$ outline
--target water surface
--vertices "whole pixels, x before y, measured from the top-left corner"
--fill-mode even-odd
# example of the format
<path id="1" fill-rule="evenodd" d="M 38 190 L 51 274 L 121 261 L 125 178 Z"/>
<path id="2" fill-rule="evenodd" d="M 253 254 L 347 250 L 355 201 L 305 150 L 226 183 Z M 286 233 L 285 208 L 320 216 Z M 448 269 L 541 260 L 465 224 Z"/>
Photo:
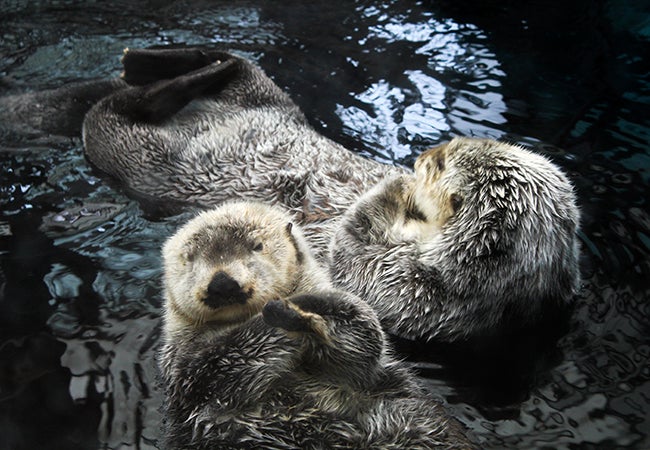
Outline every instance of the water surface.
<path id="1" fill-rule="evenodd" d="M 392 164 L 411 166 L 421 150 L 457 135 L 498 138 L 525 145 L 551 158 L 567 172 L 575 184 L 582 210 L 583 286 L 566 333 L 555 346 L 534 339 L 504 343 L 507 352 L 466 362 L 444 354 L 444 350 L 400 345 L 432 391 L 472 431 L 484 448 L 650 448 L 650 325 L 650 218 L 649 209 L 650 65 L 646 56 L 650 31 L 647 2 L 577 1 L 300 2 L 284 1 L 84 2 L 62 0 L 57 2 L 0 1 L 0 94 L 41 90 L 70 82 L 117 76 L 122 48 L 179 43 L 228 47 L 258 62 L 281 87 L 290 93 L 319 131 L 362 155 Z M 8 130 L 0 125 L 0 449 L 156 448 L 160 419 L 154 353 L 160 329 L 160 245 L 190 214 L 168 217 L 149 213 L 85 160 L 77 130 L 60 135 Z"/>

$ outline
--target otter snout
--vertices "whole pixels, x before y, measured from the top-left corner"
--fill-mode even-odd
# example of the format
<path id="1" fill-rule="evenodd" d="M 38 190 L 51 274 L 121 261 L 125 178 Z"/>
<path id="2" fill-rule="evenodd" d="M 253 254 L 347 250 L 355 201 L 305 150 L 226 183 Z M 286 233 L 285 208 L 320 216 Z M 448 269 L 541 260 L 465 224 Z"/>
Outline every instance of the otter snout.
<path id="1" fill-rule="evenodd" d="M 208 306 L 214 308 L 235 304 L 245 304 L 251 293 L 244 291 L 239 283 L 225 272 L 219 271 L 212 278 L 207 288 L 207 294 L 203 301 Z"/>

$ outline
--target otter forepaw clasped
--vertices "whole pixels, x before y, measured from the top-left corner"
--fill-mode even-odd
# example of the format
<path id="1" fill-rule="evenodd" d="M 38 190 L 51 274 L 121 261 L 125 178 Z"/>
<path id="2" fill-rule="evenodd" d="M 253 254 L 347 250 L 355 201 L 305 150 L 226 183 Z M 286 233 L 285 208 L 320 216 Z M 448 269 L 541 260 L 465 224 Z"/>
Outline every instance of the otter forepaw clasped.
<path id="1" fill-rule="evenodd" d="M 313 333 L 319 336 L 325 340 L 328 340 L 327 324 L 324 319 L 320 315 L 304 311 L 294 304 L 285 300 L 273 300 L 266 304 L 262 312 L 264 320 L 270 326 L 282 329 L 289 332 L 306 333 Z"/>

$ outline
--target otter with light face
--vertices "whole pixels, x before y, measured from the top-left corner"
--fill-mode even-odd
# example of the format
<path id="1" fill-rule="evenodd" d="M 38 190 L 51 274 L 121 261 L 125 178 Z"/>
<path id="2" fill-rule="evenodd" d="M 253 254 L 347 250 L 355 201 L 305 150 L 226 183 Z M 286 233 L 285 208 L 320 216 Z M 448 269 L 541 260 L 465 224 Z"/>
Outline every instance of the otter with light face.
<path id="1" fill-rule="evenodd" d="M 490 140 L 456 138 L 449 143 L 423 153 L 415 163 L 415 176 L 402 176 L 387 180 L 363 195 L 344 216 L 331 242 L 330 266 L 335 284 L 367 300 L 376 311 L 386 329 L 404 338 L 444 341 L 455 341 L 494 333 L 512 327 L 526 327 L 563 308 L 577 291 L 579 283 L 577 230 L 579 225 L 579 212 L 572 186 L 565 175 L 547 159 L 516 146 Z"/>
<path id="2" fill-rule="evenodd" d="M 163 255 L 165 266 L 165 327 L 167 338 L 177 344 L 177 334 L 190 330 L 195 331 L 204 327 L 214 329 L 217 323 L 221 329 L 227 329 L 229 325 L 240 323 L 260 312 L 267 300 L 286 297 L 296 292 L 321 290 L 328 286 L 328 281 L 313 259 L 301 232 L 293 228 L 291 218 L 281 211 L 258 203 L 231 203 L 217 209 L 204 212 L 183 227 L 164 244 Z"/>
<path id="3" fill-rule="evenodd" d="M 166 449 L 260 448 L 269 449 L 381 448 L 388 449 L 474 448 L 460 425 L 424 393 L 407 367 L 393 358 L 376 315 L 368 305 L 356 297 L 332 288 L 324 270 L 317 267 L 298 226 L 291 226 L 291 217 L 278 209 L 254 203 L 233 203 L 198 215 L 164 244 L 165 328 L 160 360 L 165 392 Z"/>

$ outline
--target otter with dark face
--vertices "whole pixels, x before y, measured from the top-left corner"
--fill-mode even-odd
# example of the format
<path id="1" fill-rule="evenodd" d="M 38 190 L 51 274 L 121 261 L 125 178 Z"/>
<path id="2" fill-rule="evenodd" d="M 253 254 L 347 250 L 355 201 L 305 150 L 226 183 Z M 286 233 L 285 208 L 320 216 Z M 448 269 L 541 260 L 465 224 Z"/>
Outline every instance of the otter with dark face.
<path id="1" fill-rule="evenodd" d="M 316 132 L 293 101 L 257 67 L 247 60 L 228 53 L 195 49 L 126 50 L 123 59 L 124 79 L 130 86 L 104 98 L 89 111 L 82 126 L 85 152 L 93 164 L 119 180 L 125 188 L 137 196 L 155 204 L 208 207 L 214 207 L 228 200 L 256 200 L 280 205 L 292 212 L 304 227 L 307 237 L 319 255 L 325 252 L 329 236 L 330 219 L 337 217 L 362 193 L 388 174 L 397 174 L 405 171 L 356 155 Z"/>
<path id="2" fill-rule="evenodd" d="M 415 163 L 415 176 L 403 176 L 387 180 L 363 196 L 344 216 L 331 243 L 331 269 L 335 284 L 366 299 L 376 311 L 387 329 L 400 336 L 412 339 L 452 341 L 494 333 L 512 325 L 527 326 L 565 306 L 577 290 L 579 284 L 577 231 L 579 223 L 579 212 L 572 186 L 562 172 L 546 159 L 516 146 L 489 140 L 457 138 L 449 143 L 423 153 Z"/>
<path id="3" fill-rule="evenodd" d="M 165 391 L 166 447 L 176 449 L 255 448 L 273 449 L 380 448 L 389 449 L 474 448 L 459 425 L 418 386 L 409 370 L 393 357 L 374 311 L 357 297 L 332 289 L 324 270 L 318 268 L 297 226 L 291 226 L 291 217 L 277 209 L 254 203 L 233 203 L 202 214 L 180 229 L 164 246 L 165 314 L 164 344 L 160 356 Z"/>

